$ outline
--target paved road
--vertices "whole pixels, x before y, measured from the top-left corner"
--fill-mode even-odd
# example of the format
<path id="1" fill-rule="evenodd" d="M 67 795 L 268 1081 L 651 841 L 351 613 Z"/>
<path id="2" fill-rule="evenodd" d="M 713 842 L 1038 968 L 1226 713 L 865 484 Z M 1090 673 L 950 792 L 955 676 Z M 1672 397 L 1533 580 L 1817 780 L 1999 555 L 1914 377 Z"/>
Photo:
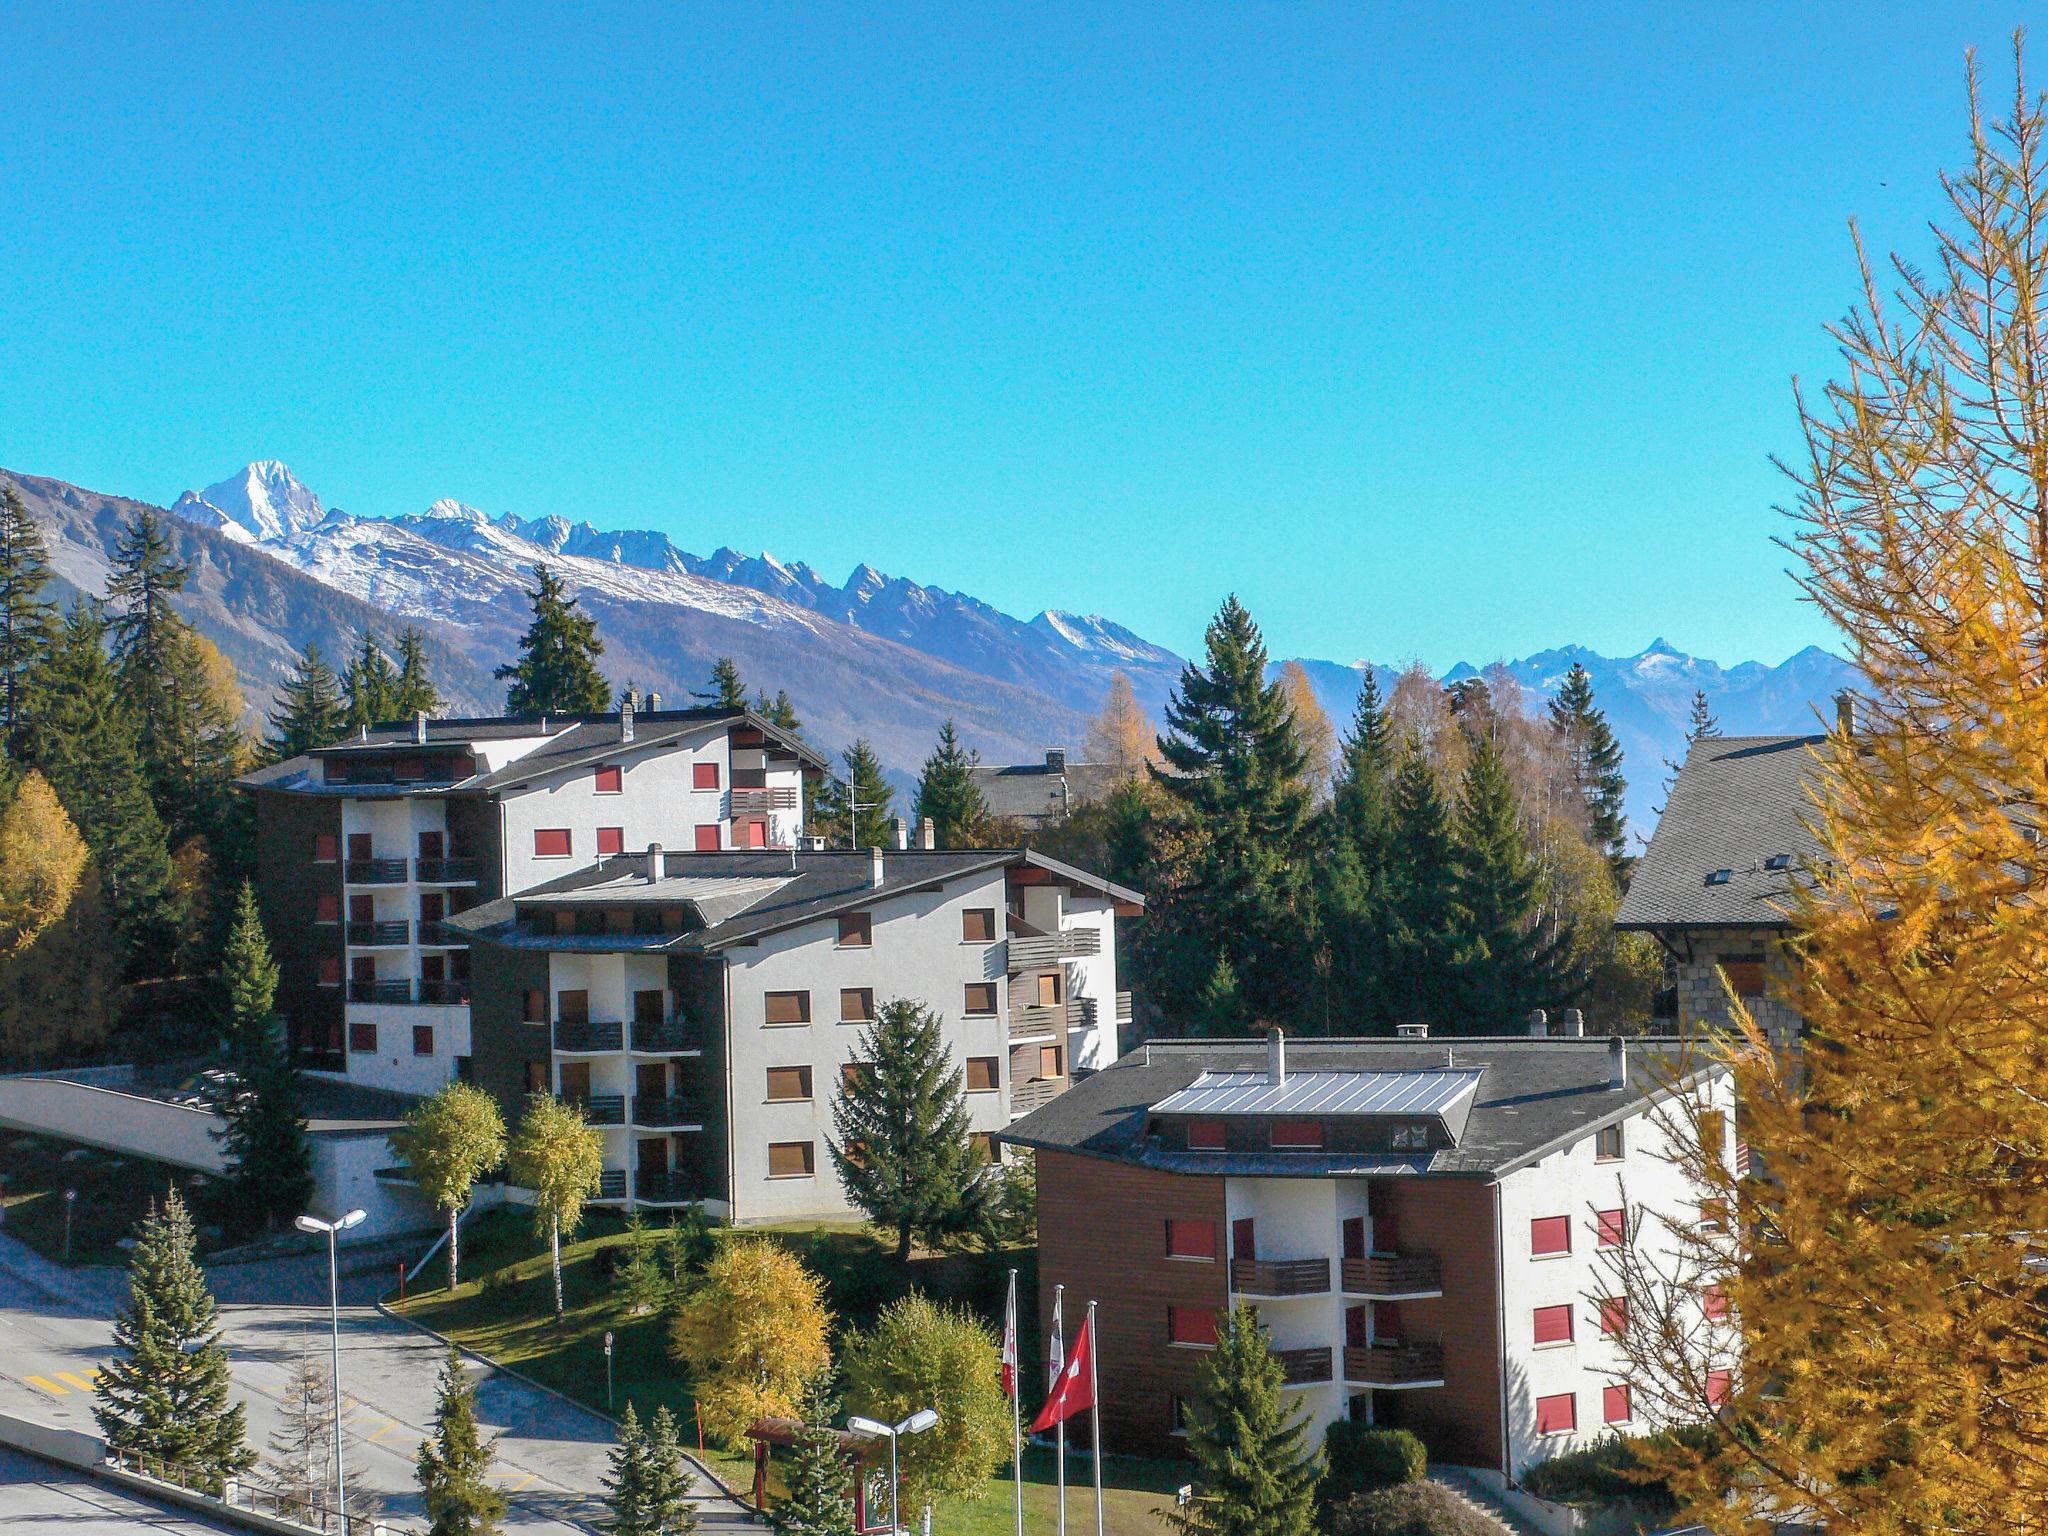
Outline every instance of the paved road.
<path id="1" fill-rule="evenodd" d="M 89 1382 L 111 1349 L 111 1314 L 126 1292 L 121 1272 L 101 1269 L 64 1270 L 0 1234 L 0 1409 L 61 1427 L 95 1431 Z M 445 1351 L 432 1338 L 363 1304 L 342 1309 L 341 1363 L 348 1461 L 396 1520 L 424 1523 L 414 1480 L 414 1456 L 432 1418 L 435 1382 Z M 537 1536 L 594 1528 L 612 1432 L 606 1420 L 499 1372 L 474 1367 L 480 1419 L 498 1436 L 497 1480 L 513 1502 L 508 1528 Z M 261 1450 L 279 1419 L 278 1400 L 301 1347 L 328 1348 L 328 1319 L 325 1305 L 279 1304 L 263 1298 L 279 1293 L 297 1302 L 306 1295 L 305 1264 L 292 1262 L 224 1269 L 214 1276 L 236 1384 L 247 1406 L 251 1444 Z M 750 1518 L 730 1500 L 709 1497 L 699 1509 L 707 1531 L 744 1529 Z M 0 1517 L 15 1514 L 0 1490 Z M 324 1255 L 319 1290 L 324 1302 Z M 365 1278 L 356 1294 L 375 1285 Z"/>
<path id="2" fill-rule="evenodd" d="M 33 1524 L 48 1536 L 133 1536 L 141 1530 L 166 1536 L 215 1536 L 233 1530 L 186 1513 L 143 1502 L 128 1493 L 76 1472 L 0 1447 L 0 1521 L 11 1527 Z"/>

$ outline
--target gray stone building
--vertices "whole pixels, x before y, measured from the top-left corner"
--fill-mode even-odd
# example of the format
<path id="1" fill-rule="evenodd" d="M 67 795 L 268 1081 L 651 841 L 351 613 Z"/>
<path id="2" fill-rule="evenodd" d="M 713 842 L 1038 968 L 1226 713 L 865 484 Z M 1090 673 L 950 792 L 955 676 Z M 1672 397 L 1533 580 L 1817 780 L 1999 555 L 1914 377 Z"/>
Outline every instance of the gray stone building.
<path id="1" fill-rule="evenodd" d="M 1072 761 L 1064 748 L 1048 748 L 1043 762 L 1008 765 L 976 765 L 972 771 L 991 816 L 1030 832 L 1058 824 L 1080 806 L 1107 798 L 1128 776 L 1115 765 Z"/>

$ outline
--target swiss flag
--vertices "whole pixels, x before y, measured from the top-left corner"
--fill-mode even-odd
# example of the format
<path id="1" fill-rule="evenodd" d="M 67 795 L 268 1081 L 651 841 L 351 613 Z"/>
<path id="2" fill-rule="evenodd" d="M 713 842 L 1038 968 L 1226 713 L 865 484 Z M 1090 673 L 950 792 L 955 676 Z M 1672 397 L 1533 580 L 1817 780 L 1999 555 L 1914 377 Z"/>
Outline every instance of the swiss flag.
<path id="1" fill-rule="evenodd" d="M 1005 1397 L 1015 1398 L 1018 1393 L 1017 1293 L 1015 1272 L 1011 1275 L 1006 1306 L 1001 1355 L 1001 1384 Z"/>
<path id="2" fill-rule="evenodd" d="M 1040 1433 L 1094 1405 L 1091 1359 L 1092 1355 L 1091 1319 L 1084 1322 L 1070 1355 L 1063 1366 L 1043 1407 L 1029 1428 L 1031 1433 Z"/>

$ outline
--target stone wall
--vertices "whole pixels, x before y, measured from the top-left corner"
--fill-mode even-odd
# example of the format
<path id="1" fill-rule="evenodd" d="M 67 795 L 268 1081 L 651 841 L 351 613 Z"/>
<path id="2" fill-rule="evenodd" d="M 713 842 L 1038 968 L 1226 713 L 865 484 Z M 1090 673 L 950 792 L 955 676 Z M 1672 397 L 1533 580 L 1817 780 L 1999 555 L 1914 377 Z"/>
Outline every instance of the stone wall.
<path id="1" fill-rule="evenodd" d="M 1801 1030 L 1800 1016 L 1783 1001 L 1794 975 L 1782 945 L 1782 930 L 1718 929 L 1693 931 L 1676 937 L 1674 947 L 1688 957 L 1677 962 L 1678 1019 L 1681 1030 L 1728 1028 L 1733 1021 L 1727 986 L 1731 975 L 1741 981 L 1747 968 L 1743 961 L 1761 964 L 1763 991 L 1743 993 L 1741 1001 L 1754 1019 L 1781 1045 L 1796 1040 Z"/>

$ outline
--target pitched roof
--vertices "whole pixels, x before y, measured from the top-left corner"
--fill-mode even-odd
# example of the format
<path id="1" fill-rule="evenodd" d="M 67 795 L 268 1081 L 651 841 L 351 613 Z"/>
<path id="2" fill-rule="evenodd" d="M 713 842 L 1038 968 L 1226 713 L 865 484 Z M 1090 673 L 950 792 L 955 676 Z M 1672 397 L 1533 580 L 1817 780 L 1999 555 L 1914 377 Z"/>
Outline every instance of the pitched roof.
<path id="1" fill-rule="evenodd" d="M 1027 849 L 942 850 L 884 850 L 882 885 L 872 883 L 873 850 L 812 852 L 768 851 L 664 852 L 660 880 L 648 879 L 648 853 L 617 856 L 507 897 L 455 914 L 446 921 L 486 942 L 513 948 L 599 949 L 654 948 L 709 953 L 980 872 L 1026 866 L 1125 903 L 1143 905 L 1139 893 Z M 697 926 L 682 935 L 559 935 L 534 932 L 517 923 L 517 907 L 532 903 L 571 906 L 680 906 L 690 911 Z"/>
<path id="2" fill-rule="evenodd" d="M 974 765 L 972 772 L 990 814 L 997 819 L 1036 823 L 1060 820 L 1076 806 L 1106 799 L 1126 777 L 1116 765 L 1068 761 L 1062 768 L 1041 762 L 1015 765 Z"/>
<path id="3" fill-rule="evenodd" d="M 1710 738 L 1696 742 L 1689 751 L 1649 845 L 1635 866 L 1615 926 L 1627 930 L 1721 927 L 1788 927 L 1784 914 L 1795 883 L 1819 854 L 1819 845 L 1807 823 L 1812 813 L 1811 787 L 1820 771 L 1812 749 L 1825 738 L 1812 736 Z"/>
<path id="4" fill-rule="evenodd" d="M 1671 1036 L 1629 1039 L 1626 1084 L 1610 1088 L 1607 1039 L 1528 1037 L 1446 1037 L 1436 1040 L 1292 1039 L 1287 1042 L 1289 1069 L 1311 1077 L 1331 1073 L 1477 1075 L 1457 1145 L 1428 1153 L 1175 1153 L 1147 1134 L 1148 1120 L 1205 1077 L 1219 1073 L 1261 1073 L 1267 1055 L 1264 1039 L 1155 1040 L 1095 1074 L 1078 1079 L 1068 1091 L 996 1135 L 1013 1144 L 1181 1172 L 1313 1177 L 1406 1174 L 1498 1176 L 1638 1110 L 1667 1090 L 1676 1075 L 1712 1069 Z"/>

